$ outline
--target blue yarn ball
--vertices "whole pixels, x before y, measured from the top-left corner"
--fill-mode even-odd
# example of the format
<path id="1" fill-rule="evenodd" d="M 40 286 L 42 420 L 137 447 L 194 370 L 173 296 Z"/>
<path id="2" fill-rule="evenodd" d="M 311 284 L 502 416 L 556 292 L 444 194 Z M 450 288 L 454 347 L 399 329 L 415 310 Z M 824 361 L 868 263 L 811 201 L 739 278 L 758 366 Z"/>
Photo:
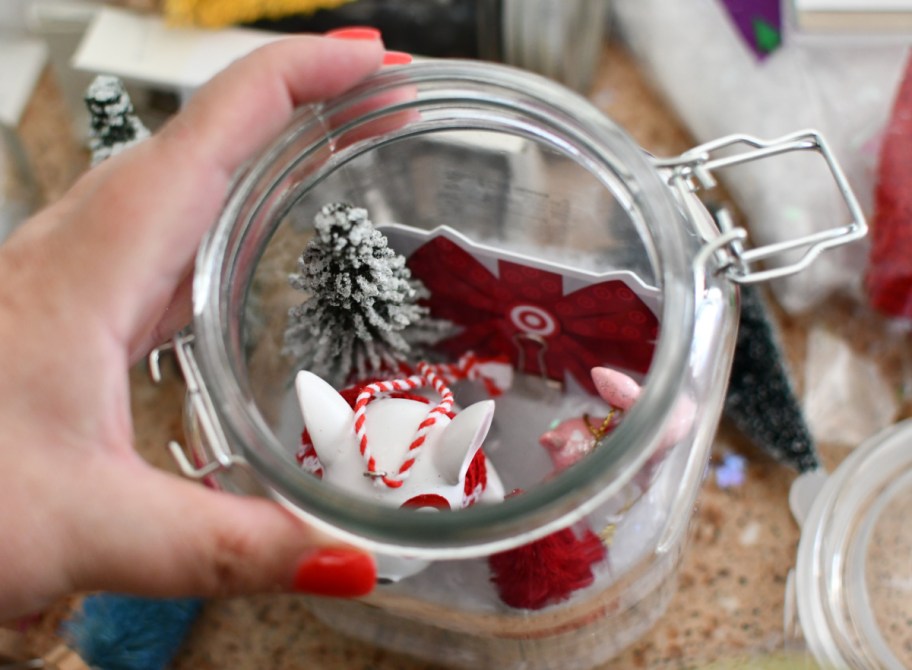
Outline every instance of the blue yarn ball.
<path id="1" fill-rule="evenodd" d="M 154 599 L 112 594 L 97 594 L 86 598 L 79 613 L 63 625 L 63 633 L 72 648 L 77 651 L 86 663 L 97 670 L 162 670 L 174 657 L 201 609 L 203 603 L 202 599 Z"/>

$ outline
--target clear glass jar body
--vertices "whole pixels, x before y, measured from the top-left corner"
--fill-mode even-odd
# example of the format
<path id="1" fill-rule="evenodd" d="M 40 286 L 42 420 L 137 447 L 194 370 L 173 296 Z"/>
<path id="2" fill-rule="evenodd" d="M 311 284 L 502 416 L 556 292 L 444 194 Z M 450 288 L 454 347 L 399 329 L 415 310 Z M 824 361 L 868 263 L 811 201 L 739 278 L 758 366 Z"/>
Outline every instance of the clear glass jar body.
<path id="1" fill-rule="evenodd" d="M 194 363 L 206 393 L 204 431 L 194 415 L 190 437 L 198 463 L 247 464 L 216 473 L 214 483 L 227 489 L 269 495 L 320 528 L 377 551 L 381 561 L 420 561 L 423 569 L 403 579 L 381 585 L 363 602 L 314 601 L 314 612 L 333 626 L 377 644 L 455 667 L 588 668 L 605 661 L 645 632 L 661 614 L 675 589 L 674 576 L 720 412 L 734 344 L 738 290 L 714 272 L 702 232 L 716 228 L 701 206 L 679 201 L 641 150 L 583 99 L 546 80 L 505 67 L 461 62 L 428 62 L 380 73 L 340 99 L 303 111 L 288 130 L 237 181 L 219 223 L 200 251 L 194 288 Z M 603 314 L 594 325 L 593 355 L 573 352 L 576 343 L 544 337 L 523 339 L 513 386 L 498 399 L 484 451 L 507 491 L 523 491 L 501 502 L 429 515 L 374 504 L 302 471 L 295 458 L 302 426 L 291 388 L 295 365 L 281 353 L 288 308 L 303 300 L 286 282 L 313 231 L 313 215 L 325 204 L 339 200 L 365 207 L 376 225 L 397 223 L 425 233 L 445 225 L 489 254 L 480 263 L 509 260 L 532 272 L 524 287 L 543 287 L 556 276 L 563 285 L 554 301 L 533 306 L 559 318 L 583 277 L 612 278 L 616 297 L 641 303 L 655 317 L 655 329 L 628 327 Z M 603 547 L 579 584 L 531 604 L 506 603 L 491 558 L 525 550 L 566 530 Z M 640 362 L 622 366 L 642 385 L 639 397 L 613 431 L 596 437 L 596 446 L 580 462 L 558 469 L 540 438 L 559 422 L 606 414 L 605 402 L 586 388 L 586 372 L 574 360 L 616 365 L 631 345 Z M 535 550 L 525 554 L 527 579 L 561 570 L 562 557 Z M 457 387 L 457 403 L 475 401 L 477 390 Z M 584 321 L 599 310 L 598 293 L 593 306 L 582 303 Z M 504 281 L 508 269 L 502 264 L 491 274 Z"/>

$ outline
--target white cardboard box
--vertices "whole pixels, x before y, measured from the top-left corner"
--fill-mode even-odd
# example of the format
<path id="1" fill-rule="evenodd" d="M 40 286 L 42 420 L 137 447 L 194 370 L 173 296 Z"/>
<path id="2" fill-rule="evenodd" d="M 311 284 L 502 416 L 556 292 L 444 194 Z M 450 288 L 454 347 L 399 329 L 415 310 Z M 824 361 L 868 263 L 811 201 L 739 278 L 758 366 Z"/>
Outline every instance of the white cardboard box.
<path id="1" fill-rule="evenodd" d="M 17 127 L 22 115 L 48 59 L 48 49 L 43 41 L 26 38 L 0 39 L 0 123 L 13 128 Z"/>
<path id="2" fill-rule="evenodd" d="M 282 38 L 279 34 L 240 28 L 214 30 L 170 27 L 158 16 L 140 14 L 121 9 L 104 8 L 95 15 L 73 57 L 72 66 L 81 71 L 118 76 L 125 81 L 154 87 L 164 90 L 187 94 L 203 84 L 236 59 L 271 41 Z"/>

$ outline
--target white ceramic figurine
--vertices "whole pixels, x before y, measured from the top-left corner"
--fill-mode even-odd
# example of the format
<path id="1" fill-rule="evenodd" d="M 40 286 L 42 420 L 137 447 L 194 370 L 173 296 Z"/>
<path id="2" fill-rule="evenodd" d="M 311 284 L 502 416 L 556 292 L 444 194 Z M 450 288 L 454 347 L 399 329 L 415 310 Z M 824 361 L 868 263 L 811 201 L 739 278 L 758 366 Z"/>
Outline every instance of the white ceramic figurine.
<path id="1" fill-rule="evenodd" d="M 363 412 L 353 408 L 331 385 L 311 372 L 301 371 L 296 375 L 295 385 L 305 425 L 322 468 L 324 481 L 385 506 L 410 507 L 421 510 L 460 509 L 475 502 L 498 502 L 504 499 L 503 485 L 490 463 L 486 464 L 484 477 L 467 492 L 466 480 L 471 465 L 489 430 L 494 412 L 494 401 L 486 400 L 475 403 L 452 416 L 438 410 L 441 406 L 407 398 L 381 397 L 363 404 Z M 378 556 L 378 573 L 381 578 L 396 581 L 419 571 L 427 565 L 422 561 Z"/>

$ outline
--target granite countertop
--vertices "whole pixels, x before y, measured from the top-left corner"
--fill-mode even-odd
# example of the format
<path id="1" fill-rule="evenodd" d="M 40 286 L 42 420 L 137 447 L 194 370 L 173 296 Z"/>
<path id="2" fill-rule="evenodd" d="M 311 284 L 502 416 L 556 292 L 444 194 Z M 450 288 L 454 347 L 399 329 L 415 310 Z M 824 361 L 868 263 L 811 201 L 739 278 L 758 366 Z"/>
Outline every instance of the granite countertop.
<path id="1" fill-rule="evenodd" d="M 745 481 L 740 486 L 721 489 L 709 471 L 693 522 L 693 533 L 680 573 L 680 587 L 666 614 L 651 632 L 604 668 L 645 668 L 698 667 L 718 660 L 752 658 L 801 644 L 784 638 L 783 617 L 787 576 L 794 563 L 799 533 L 786 501 L 795 473 L 754 449 L 723 423 L 714 446 L 715 458 L 732 451 L 748 459 Z M 173 667 L 179 670 L 219 668 L 324 668 L 328 670 L 430 670 L 435 667 L 344 638 L 318 622 L 295 596 L 270 595 L 209 601 Z M 642 147 L 657 155 L 674 155 L 694 145 L 685 130 L 649 86 L 628 54 L 617 45 L 606 46 L 591 97 L 597 106 L 623 126 Z M 85 153 L 67 137 L 52 77 L 46 75 L 21 128 L 43 192 L 49 200 L 60 194 L 85 166 Z M 834 301 L 809 317 L 797 318 L 776 314 L 784 348 L 799 394 L 804 382 L 802 375 L 808 329 L 823 323 L 858 348 L 876 352 L 876 362 L 894 382 L 899 345 L 881 344 L 875 335 L 883 329 L 875 316 L 858 313 L 853 303 Z M 183 388 L 170 368 L 162 386 L 153 386 L 142 368 L 131 372 L 137 448 L 154 465 L 174 469 L 164 446 L 180 435 Z M 52 608 L 28 633 L 38 648 L 54 643 L 53 629 L 73 604 L 71 599 Z M 832 466 L 844 457 L 846 449 L 821 445 L 825 461 Z M 910 415 L 908 401 L 901 414 Z"/>

